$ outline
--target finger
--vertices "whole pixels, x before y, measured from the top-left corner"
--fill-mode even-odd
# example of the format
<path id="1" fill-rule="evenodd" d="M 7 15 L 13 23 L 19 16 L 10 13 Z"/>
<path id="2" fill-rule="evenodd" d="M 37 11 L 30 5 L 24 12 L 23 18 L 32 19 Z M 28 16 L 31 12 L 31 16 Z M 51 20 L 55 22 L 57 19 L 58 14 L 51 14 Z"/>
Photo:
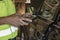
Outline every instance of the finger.
<path id="1" fill-rule="evenodd" d="M 20 19 L 21 26 L 22 25 L 27 25 L 29 24 Z"/>
<path id="2" fill-rule="evenodd" d="M 24 17 L 31 17 L 33 15 L 29 13 L 27 13 L 22 16 Z"/>
<path id="3" fill-rule="evenodd" d="M 23 22 L 24 21 L 32 22 L 32 20 L 27 18 L 22 18 Z"/>
<path id="4" fill-rule="evenodd" d="M 32 15 L 30 19 L 36 18 L 36 15 Z"/>
<path id="5" fill-rule="evenodd" d="M 27 13 L 24 15 L 33 15 L 31 13 Z"/>
<path id="6" fill-rule="evenodd" d="M 24 25 L 21 21 L 23 20 L 19 19 L 18 23 L 19 21 L 19 26 L 22 25 L 20 26 Z"/>

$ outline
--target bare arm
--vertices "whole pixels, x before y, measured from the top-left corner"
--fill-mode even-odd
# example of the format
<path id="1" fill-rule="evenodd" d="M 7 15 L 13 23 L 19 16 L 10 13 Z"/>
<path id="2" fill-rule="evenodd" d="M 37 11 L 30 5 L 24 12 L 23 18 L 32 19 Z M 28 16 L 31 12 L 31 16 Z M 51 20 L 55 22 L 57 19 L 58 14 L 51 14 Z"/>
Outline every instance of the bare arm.
<path id="1" fill-rule="evenodd" d="M 24 17 L 23 16 L 19 17 L 20 16 L 15 14 L 10 16 L 4 17 L 0 17 L 0 25 L 5 24 L 10 24 L 16 26 L 24 25 L 28 25 L 28 23 L 23 21 L 24 20 L 30 22 L 32 22 L 32 20 L 28 18 Z M 27 15 L 27 17 L 28 17 L 28 16 Z"/>
<path id="2" fill-rule="evenodd" d="M 9 22 L 7 21 L 9 17 L 10 18 L 16 14 L 10 16 L 4 17 L 0 17 L 0 25 L 3 24 L 5 24 Z"/>
<path id="3" fill-rule="evenodd" d="M 7 23 L 6 20 L 7 17 L 2 17 L 4 18 L 0 18 L 0 25 L 3 24 Z"/>

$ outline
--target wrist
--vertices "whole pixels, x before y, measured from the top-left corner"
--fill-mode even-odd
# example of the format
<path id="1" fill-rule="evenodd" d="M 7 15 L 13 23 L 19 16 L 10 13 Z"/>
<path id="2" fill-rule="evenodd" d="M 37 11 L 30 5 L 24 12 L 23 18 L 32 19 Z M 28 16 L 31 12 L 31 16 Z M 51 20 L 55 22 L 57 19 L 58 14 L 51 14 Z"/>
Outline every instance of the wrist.
<path id="1" fill-rule="evenodd" d="M 8 17 L 5 17 L 7 18 L 3 18 L 5 19 L 3 20 L 5 24 L 8 24 Z"/>
<path id="2" fill-rule="evenodd" d="M 11 21 L 12 16 L 9 16 L 5 18 L 5 22 L 6 24 L 10 24 L 10 19 Z"/>

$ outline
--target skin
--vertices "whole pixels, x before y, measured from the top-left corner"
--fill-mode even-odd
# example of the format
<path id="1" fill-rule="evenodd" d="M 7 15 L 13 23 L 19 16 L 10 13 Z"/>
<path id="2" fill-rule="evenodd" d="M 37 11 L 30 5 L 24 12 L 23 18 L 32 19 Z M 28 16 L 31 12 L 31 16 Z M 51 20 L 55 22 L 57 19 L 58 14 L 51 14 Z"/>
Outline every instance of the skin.
<path id="1" fill-rule="evenodd" d="M 0 17 L 0 25 L 5 24 L 10 24 L 14 26 L 18 26 L 23 25 L 21 26 L 26 25 L 27 25 L 31 22 L 33 21 L 30 19 L 31 15 L 29 14 L 19 15 L 21 14 L 15 14 L 10 16 L 4 17 Z M 28 22 L 25 22 L 26 21 Z"/>

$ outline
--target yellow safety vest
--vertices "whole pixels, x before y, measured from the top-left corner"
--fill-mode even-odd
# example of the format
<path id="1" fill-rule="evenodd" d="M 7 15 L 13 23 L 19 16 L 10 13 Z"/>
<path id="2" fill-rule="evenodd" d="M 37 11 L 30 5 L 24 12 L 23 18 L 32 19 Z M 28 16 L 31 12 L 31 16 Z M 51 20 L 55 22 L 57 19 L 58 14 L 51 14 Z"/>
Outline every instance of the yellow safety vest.
<path id="1" fill-rule="evenodd" d="M 13 38 L 17 36 L 17 32 L 18 28 L 13 26 L 9 24 L 2 24 L 4 25 L 0 25 L 0 40 L 7 40 L 11 38 Z M 15 13 L 16 13 L 14 4 L 13 4 L 12 0 L 1 0 L 0 3 L 0 17 L 10 16 L 11 15 Z"/>

